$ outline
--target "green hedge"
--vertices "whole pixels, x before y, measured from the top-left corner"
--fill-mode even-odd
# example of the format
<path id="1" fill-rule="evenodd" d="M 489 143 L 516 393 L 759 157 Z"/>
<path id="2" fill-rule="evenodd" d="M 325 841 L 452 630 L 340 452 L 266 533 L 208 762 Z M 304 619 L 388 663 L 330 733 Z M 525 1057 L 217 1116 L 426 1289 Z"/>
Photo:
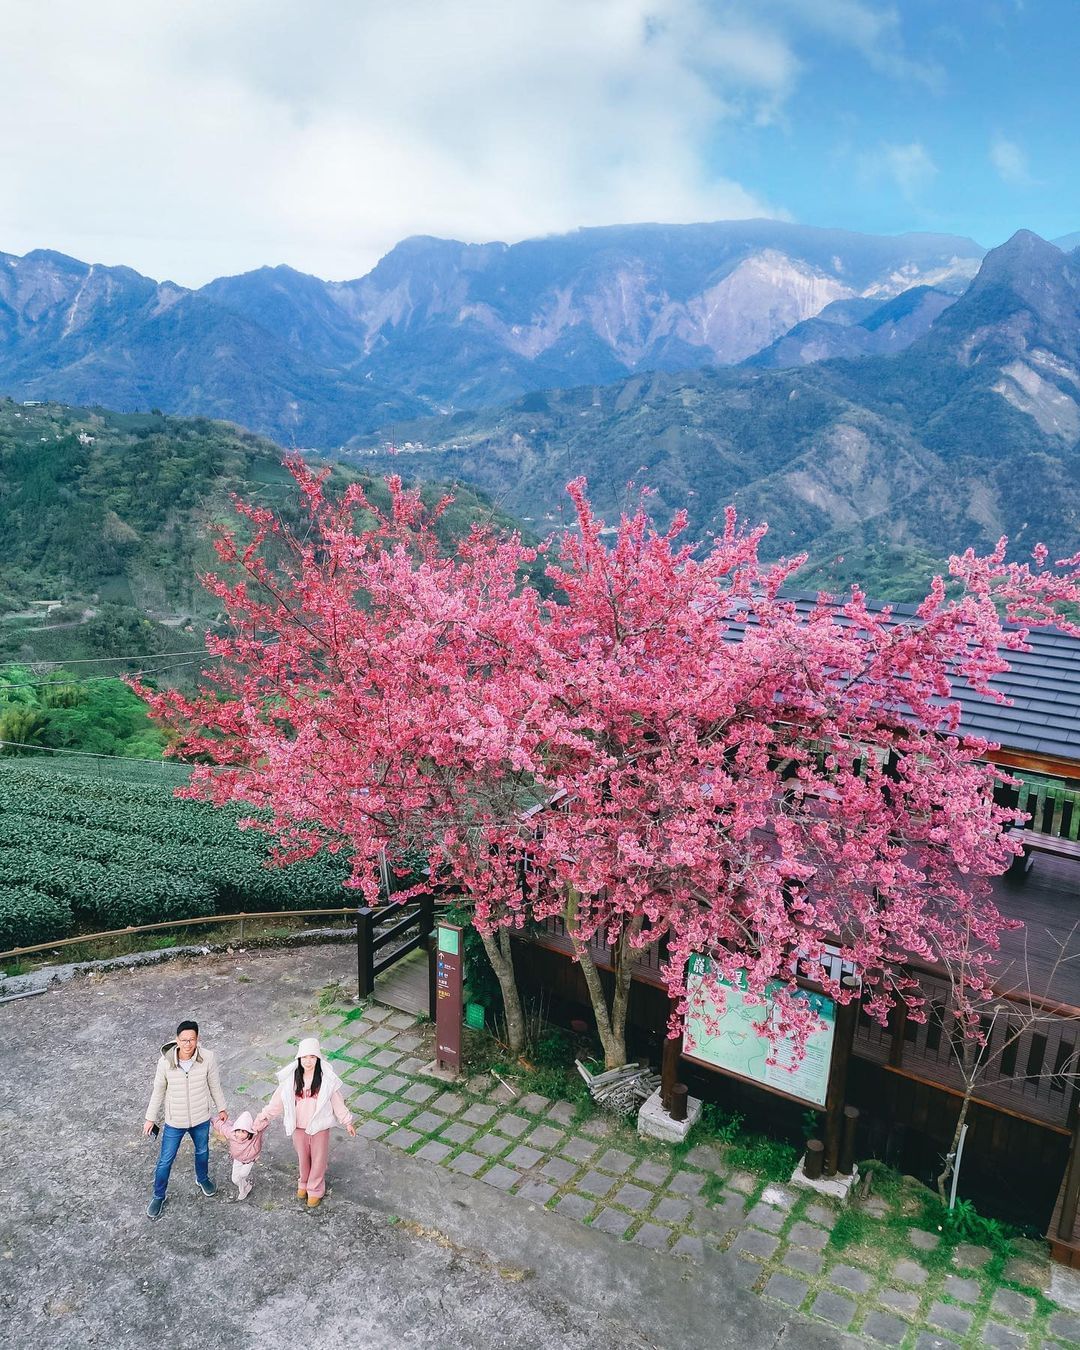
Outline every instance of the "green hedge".
<path id="1" fill-rule="evenodd" d="M 73 916 L 70 906 L 65 900 L 25 887 L 5 887 L 0 892 L 0 950 L 34 945 L 69 935 L 73 925 Z"/>

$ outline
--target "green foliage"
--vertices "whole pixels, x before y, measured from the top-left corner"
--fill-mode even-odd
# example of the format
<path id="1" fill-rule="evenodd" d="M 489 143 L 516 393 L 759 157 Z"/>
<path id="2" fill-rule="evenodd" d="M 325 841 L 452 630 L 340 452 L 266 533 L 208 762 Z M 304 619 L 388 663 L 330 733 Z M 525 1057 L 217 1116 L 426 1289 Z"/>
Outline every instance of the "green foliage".
<path id="1" fill-rule="evenodd" d="M 72 776 L 50 767 L 9 760 L 0 765 L 0 917 L 7 912 L 7 892 L 28 890 L 56 902 L 57 924 L 37 942 L 68 933 L 74 924 L 91 931 L 228 912 L 341 906 L 347 864 L 330 856 L 281 868 L 266 867 L 270 847 L 262 832 L 237 828 L 245 813 L 240 807 L 215 808 L 205 803 L 175 799 L 169 786 Z"/>
<path id="2" fill-rule="evenodd" d="M 471 908 L 462 904 L 450 905 L 446 912 L 447 921 L 461 926 L 464 930 L 464 977 L 467 1000 L 484 1007 L 486 1017 L 492 1019 L 502 1015 L 503 1004 L 500 986 L 480 936 L 473 925 Z"/>
<path id="3" fill-rule="evenodd" d="M 753 1173 L 769 1181 L 780 1182 L 789 1180 L 800 1157 L 795 1147 L 782 1141 L 764 1135 L 752 1134 L 740 1138 L 729 1147 L 726 1157 L 734 1166 Z"/>
<path id="4" fill-rule="evenodd" d="M 0 884 L 0 950 L 35 945 L 68 935 L 72 925 L 72 910 L 66 900 L 22 885 L 11 885 L 6 883 Z"/>
<path id="5" fill-rule="evenodd" d="M 19 748 L 26 745 L 101 755 L 112 755 L 137 758 L 159 758 L 166 744 L 165 734 L 151 722 L 144 704 L 119 678 L 81 679 L 59 669 L 37 679 L 28 667 L 14 663 L 0 668 L 0 743 L 0 754 L 31 755 L 33 750 Z"/>
<path id="6" fill-rule="evenodd" d="M 706 1102 L 702 1110 L 702 1130 L 723 1144 L 732 1144 L 739 1138 L 744 1118 L 742 1113 L 735 1111 L 726 1111 L 716 1103 Z"/>

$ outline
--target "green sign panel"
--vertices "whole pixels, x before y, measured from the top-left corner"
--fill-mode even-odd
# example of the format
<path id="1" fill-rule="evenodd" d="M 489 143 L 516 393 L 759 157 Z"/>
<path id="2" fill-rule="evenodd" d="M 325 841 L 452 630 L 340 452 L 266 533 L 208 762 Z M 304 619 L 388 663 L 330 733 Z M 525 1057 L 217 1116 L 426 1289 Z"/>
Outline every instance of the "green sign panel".
<path id="1" fill-rule="evenodd" d="M 440 926 L 437 930 L 438 934 L 438 950 L 449 954 L 458 955 L 460 948 L 460 929 Z"/>
<path id="2" fill-rule="evenodd" d="M 784 986 L 778 981 L 766 987 L 766 1006 L 750 1002 L 742 991 L 746 983 L 740 979 L 741 988 L 722 979 L 718 981 L 725 991 L 726 1007 L 718 1019 L 715 1001 L 702 989 L 703 976 L 709 972 L 709 958 L 695 954 L 690 960 L 687 985 L 689 1008 L 683 1038 L 683 1055 L 821 1108 L 825 1105 L 835 1026 L 835 1003 L 830 997 L 808 991 L 798 990 L 795 996 L 806 1000 L 823 1025 L 810 1036 L 803 1059 L 796 1065 L 780 1044 L 774 1052 L 771 1042 L 754 1026 L 775 1016 L 768 996 Z M 773 1053 L 778 1062 L 770 1065 L 766 1061 Z M 706 1030 L 706 1018 L 714 1030 Z"/>

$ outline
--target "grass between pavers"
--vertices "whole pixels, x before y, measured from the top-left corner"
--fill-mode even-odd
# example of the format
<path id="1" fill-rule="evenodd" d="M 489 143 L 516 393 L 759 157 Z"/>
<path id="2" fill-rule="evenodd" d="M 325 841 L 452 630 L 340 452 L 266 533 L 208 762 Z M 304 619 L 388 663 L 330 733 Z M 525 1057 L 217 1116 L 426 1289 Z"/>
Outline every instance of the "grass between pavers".
<path id="1" fill-rule="evenodd" d="M 1059 1310 L 1038 1286 L 1005 1277 L 1005 1267 L 1017 1250 L 1011 1241 L 992 1232 L 994 1246 L 977 1270 L 960 1264 L 969 1243 L 937 1226 L 936 1198 L 925 1188 L 874 1164 L 880 1217 L 857 1204 L 845 1209 L 775 1183 L 790 1174 L 789 1158 L 767 1140 L 734 1136 L 729 1119 L 676 1147 L 640 1138 L 632 1127 L 598 1113 L 577 1075 L 547 1066 L 526 1070 L 497 1053 L 478 1058 L 480 1071 L 448 1092 L 461 1102 L 445 1113 L 433 1109 L 447 1092 L 441 1087 L 423 1101 L 407 1101 L 403 1096 L 415 1083 L 431 1083 L 420 1074 L 422 1050 L 410 1045 L 391 1066 L 385 1061 L 399 1035 L 408 1040 L 425 1028 L 375 1004 L 346 1007 L 331 999 L 320 1004 L 318 1026 L 347 1085 L 351 1105 L 362 1096 L 372 1109 L 363 1113 L 383 1140 L 413 1156 L 433 1142 L 440 1145 L 438 1165 L 450 1168 L 466 1153 L 483 1161 L 467 1170 L 480 1180 L 492 1173 L 512 1192 L 540 1181 L 554 1188 L 542 1203 L 553 1211 L 568 1197 L 577 1197 L 573 1216 L 592 1227 L 609 1210 L 600 1227 L 617 1230 L 628 1219 L 621 1238 L 671 1250 L 682 1240 L 701 1240 L 723 1250 L 737 1244 L 741 1233 L 756 1233 L 764 1255 L 742 1254 L 743 1281 L 761 1293 L 776 1274 L 805 1285 L 800 1310 L 838 1326 L 851 1306 L 846 1331 L 871 1336 L 875 1314 L 907 1328 L 897 1345 L 909 1350 L 926 1330 L 963 1347 L 981 1347 L 988 1322 L 1024 1335 L 1028 1347 L 1069 1344 L 1051 1333 L 1048 1321 Z M 555 1146 L 530 1145 L 540 1157 L 530 1166 L 515 1166 L 510 1157 L 542 1125 L 558 1130 L 563 1136 Z M 998 1290 L 1010 1290 L 1033 1300 L 1032 1318 L 1019 1320 L 992 1303 Z M 962 1334 L 929 1324 L 934 1307 L 953 1309 L 969 1324 Z M 968 1303 L 948 1292 L 950 1277 L 973 1281 L 980 1292 Z M 594 1195 L 578 1189 L 593 1172 L 612 1182 L 606 1194 Z M 498 1108 L 487 1122 L 462 1119 L 475 1106 Z M 630 1159 L 615 1171 L 600 1165 L 612 1149 Z M 510 1116 L 527 1123 L 504 1135 L 498 1125 Z M 561 1100 L 574 1108 L 555 1121 L 550 1114 Z M 359 1085 L 349 1082 L 350 1072 L 379 1075 Z M 519 1090 L 513 1099 L 491 1071 Z M 799 1286 L 784 1285 L 789 1308 Z M 552 1177 L 544 1169 L 555 1160 L 564 1163 Z M 633 1205 L 618 1198 L 629 1184 Z M 911 1231 L 927 1233 L 916 1246 Z M 518 1172 L 512 1183 L 501 1169 Z M 889 1304 L 890 1290 L 903 1306 Z M 388 1078 L 393 1091 L 378 1091 Z M 922 1282 L 905 1284 L 903 1274 Z M 364 1039 L 379 1028 L 377 1041 Z"/>

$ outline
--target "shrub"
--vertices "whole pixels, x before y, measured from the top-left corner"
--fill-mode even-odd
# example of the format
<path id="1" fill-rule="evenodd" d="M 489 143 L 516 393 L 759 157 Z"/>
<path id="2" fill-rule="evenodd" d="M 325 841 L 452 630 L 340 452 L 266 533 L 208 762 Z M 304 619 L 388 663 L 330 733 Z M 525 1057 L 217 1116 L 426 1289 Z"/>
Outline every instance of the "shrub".
<path id="1" fill-rule="evenodd" d="M 34 945 L 67 936 L 72 932 L 73 917 L 70 905 L 65 900 L 25 887 L 9 887 L 0 892 L 0 949 Z"/>

